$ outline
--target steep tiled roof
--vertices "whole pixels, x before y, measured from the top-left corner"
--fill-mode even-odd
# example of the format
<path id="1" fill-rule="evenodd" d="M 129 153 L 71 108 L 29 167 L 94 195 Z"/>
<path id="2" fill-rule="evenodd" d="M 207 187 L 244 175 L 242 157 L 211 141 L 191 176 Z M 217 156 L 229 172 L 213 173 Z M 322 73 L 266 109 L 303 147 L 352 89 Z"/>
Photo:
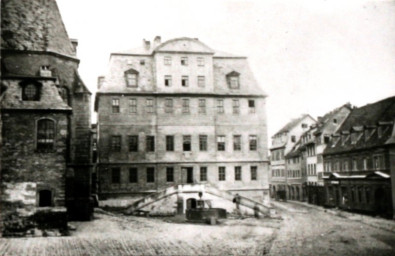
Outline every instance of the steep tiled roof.
<path id="1" fill-rule="evenodd" d="M 63 100 L 60 96 L 57 88 L 53 81 L 47 80 L 42 82 L 41 95 L 39 101 L 25 101 L 21 99 L 21 90 L 19 86 L 13 83 L 7 84 L 9 80 L 3 80 L 2 83 L 6 85 L 7 89 L 3 93 L 0 103 L 1 108 L 3 109 L 36 110 L 72 110 Z"/>
<path id="2" fill-rule="evenodd" d="M 338 131 L 344 139 L 334 140 L 332 139 L 325 150 L 325 154 L 345 152 L 360 149 L 382 146 L 392 141 L 395 141 L 393 138 L 395 135 L 393 131 L 394 127 L 395 111 L 395 96 L 394 96 L 372 104 L 369 104 L 359 108 L 354 108 L 348 117 L 341 126 Z M 361 126 L 365 127 L 371 127 L 370 135 L 367 137 L 361 134 L 356 142 L 352 143 L 350 138 L 347 137 L 350 131 L 355 127 L 356 132 Z M 376 126 L 380 122 L 386 122 L 388 125 L 382 126 L 380 135 Z"/>
<path id="3" fill-rule="evenodd" d="M 303 115 L 297 118 L 293 119 L 277 132 L 274 136 L 281 134 L 285 132 L 288 132 L 297 125 L 305 118 L 307 117 L 311 117 L 313 119 L 310 115 L 306 114 L 303 114 Z"/>
<path id="4" fill-rule="evenodd" d="M 74 50 L 63 23 L 55 0 L 1 0 L 1 49 L 20 50 L 45 51 L 50 51 L 65 55 L 74 56 Z"/>
<path id="5" fill-rule="evenodd" d="M 331 125 L 332 123 L 332 121 L 340 111 L 344 108 L 346 108 L 350 110 L 352 109 L 350 104 L 348 103 L 331 111 L 326 114 L 319 120 L 318 121 L 318 127 L 316 132 L 314 133 L 319 134 L 321 134 L 325 129 L 328 134 L 333 134 L 331 133 L 335 132 L 337 125 Z"/>

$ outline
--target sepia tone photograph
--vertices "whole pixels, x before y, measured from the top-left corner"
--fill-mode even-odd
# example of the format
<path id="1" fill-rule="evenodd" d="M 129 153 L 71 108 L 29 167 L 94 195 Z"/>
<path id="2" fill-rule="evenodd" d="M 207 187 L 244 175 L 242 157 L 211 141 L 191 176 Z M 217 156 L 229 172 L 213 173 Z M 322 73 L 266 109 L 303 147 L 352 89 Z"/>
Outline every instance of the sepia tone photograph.
<path id="1" fill-rule="evenodd" d="M 395 0 L 300 0 L 145 0 L 1 0 L 0 137 L 0 256 L 169 255 L 359 255 L 395 255 Z"/>

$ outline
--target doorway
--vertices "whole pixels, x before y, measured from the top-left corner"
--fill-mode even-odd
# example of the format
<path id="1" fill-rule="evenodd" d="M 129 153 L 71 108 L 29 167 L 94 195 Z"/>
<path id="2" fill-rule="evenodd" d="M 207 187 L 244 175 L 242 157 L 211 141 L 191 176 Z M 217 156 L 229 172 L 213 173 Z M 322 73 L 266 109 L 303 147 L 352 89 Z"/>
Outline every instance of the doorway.
<path id="1" fill-rule="evenodd" d="M 184 173 L 186 173 L 186 183 L 191 184 L 192 184 L 194 179 L 193 178 L 193 167 L 184 167 L 182 168 Z"/>
<path id="2" fill-rule="evenodd" d="M 197 207 L 197 200 L 193 198 L 189 198 L 188 200 L 187 198 L 187 207 L 188 211 L 190 209 L 196 209 Z"/>
<path id="3" fill-rule="evenodd" d="M 52 192 L 49 190 L 42 190 L 40 191 L 39 192 L 39 207 L 48 207 L 52 206 Z"/>

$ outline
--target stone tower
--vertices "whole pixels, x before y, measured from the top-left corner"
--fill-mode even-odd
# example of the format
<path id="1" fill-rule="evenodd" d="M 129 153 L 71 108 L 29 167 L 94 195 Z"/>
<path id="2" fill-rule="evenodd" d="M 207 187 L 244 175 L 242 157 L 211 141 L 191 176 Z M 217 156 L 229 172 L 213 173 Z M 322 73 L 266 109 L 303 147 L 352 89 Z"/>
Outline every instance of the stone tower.
<path id="1" fill-rule="evenodd" d="M 77 41 L 69 39 L 55 0 L 2 0 L 1 5 L 1 97 L 2 147 L 1 158 L 1 189 L 2 215 L 24 209 L 33 214 L 42 207 L 55 207 L 66 208 L 70 219 L 90 219 L 92 215 L 92 203 L 90 198 L 91 169 L 90 106 L 91 94 L 82 81 L 78 73 L 79 60 L 76 56 Z"/>

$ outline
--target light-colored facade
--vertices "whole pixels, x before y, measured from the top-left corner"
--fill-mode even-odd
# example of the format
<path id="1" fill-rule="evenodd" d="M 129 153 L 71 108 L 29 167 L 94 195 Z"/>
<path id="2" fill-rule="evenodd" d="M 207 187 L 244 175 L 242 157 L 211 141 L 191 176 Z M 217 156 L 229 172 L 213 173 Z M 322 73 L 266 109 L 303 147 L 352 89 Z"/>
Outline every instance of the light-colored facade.
<path id="1" fill-rule="evenodd" d="M 213 50 L 197 39 L 179 38 L 162 43 L 160 37 L 156 37 L 152 45 L 144 39 L 142 48 L 111 54 L 108 75 L 99 79 L 99 86 L 95 106 L 98 116 L 98 168 L 99 192 L 100 198 L 139 197 L 179 184 L 212 184 L 222 190 L 240 194 L 261 201 L 268 195 L 268 177 L 269 163 L 268 159 L 266 113 L 265 111 L 266 97 L 255 80 L 247 62 L 247 58 L 218 52 Z"/>
<path id="2" fill-rule="evenodd" d="M 293 120 L 287 124 L 279 131 L 272 137 L 272 147 L 270 148 L 271 154 L 271 172 L 270 176 L 271 194 L 272 197 L 279 197 L 283 199 L 286 199 L 289 192 L 287 186 L 287 180 L 289 175 L 287 171 L 285 157 L 292 149 L 300 138 L 303 133 L 308 130 L 311 125 L 315 123 L 315 120 L 309 115 L 305 115 Z"/>

